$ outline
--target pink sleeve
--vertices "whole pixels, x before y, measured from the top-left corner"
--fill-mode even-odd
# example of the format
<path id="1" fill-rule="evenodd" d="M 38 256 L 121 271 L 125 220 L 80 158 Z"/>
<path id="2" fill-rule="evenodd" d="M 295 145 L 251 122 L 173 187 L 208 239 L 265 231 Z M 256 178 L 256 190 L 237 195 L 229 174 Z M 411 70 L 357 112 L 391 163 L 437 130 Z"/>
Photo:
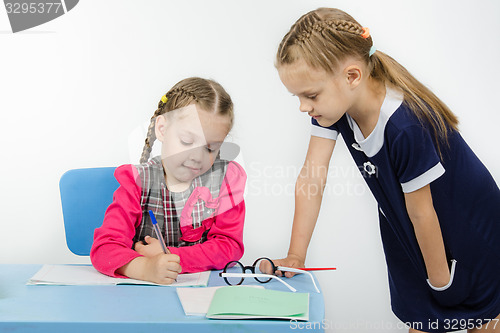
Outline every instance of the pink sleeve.
<path id="1" fill-rule="evenodd" d="M 242 167 L 235 162 L 230 162 L 227 167 L 226 175 L 222 184 L 219 197 L 220 199 L 219 214 L 214 217 L 214 222 L 207 235 L 208 239 L 203 243 L 187 247 L 168 247 L 171 253 L 179 255 L 183 273 L 195 272 L 213 269 L 222 269 L 229 261 L 238 260 L 242 257 L 244 251 L 243 240 L 243 231 L 245 212 L 245 207 L 243 196 L 246 180 L 246 174 Z"/>
<path id="2" fill-rule="evenodd" d="M 139 224 L 142 218 L 142 212 L 140 204 L 141 192 L 140 188 L 136 183 L 138 171 L 133 165 L 124 165 L 117 168 L 114 174 L 120 185 L 113 195 L 113 201 L 107 209 L 104 218 L 103 225 L 95 230 L 94 235 L 94 241 L 91 249 L 90 256 L 93 266 L 101 273 L 115 277 L 126 277 L 116 273 L 116 270 L 140 255 L 136 251 L 132 249 L 136 226 Z"/>

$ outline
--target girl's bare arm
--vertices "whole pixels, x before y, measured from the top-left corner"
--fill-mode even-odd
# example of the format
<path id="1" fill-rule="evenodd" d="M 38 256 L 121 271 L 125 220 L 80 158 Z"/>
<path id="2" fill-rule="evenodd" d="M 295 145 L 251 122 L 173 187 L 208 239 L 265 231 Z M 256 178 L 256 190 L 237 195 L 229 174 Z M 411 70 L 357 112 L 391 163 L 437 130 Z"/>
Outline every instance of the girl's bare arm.
<path id="1" fill-rule="evenodd" d="M 425 264 L 429 280 L 432 285 L 436 287 L 441 287 L 446 285 L 450 279 L 450 272 L 448 266 L 440 225 L 434 208 L 429 184 L 420 189 L 410 193 L 405 193 L 405 198 L 407 210 L 411 221 L 414 227 L 415 233 Z"/>
<path id="2" fill-rule="evenodd" d="M 327 179 L 328 169 L 330 161 L 336 141 L 315 136 L 311 136 L 308 150 L 304 164 L 296 182 L 295 193 L 295 209 L 290 244 L 287 258 L 275 261 L 277 265 L 292 267 L 303 267 L 305 260 L 308 246 L 313 233 L 321 205 L 323 192 Z M 290 272 L 286 272 L 285 276 L 290 277 L 294 274 Z"/>

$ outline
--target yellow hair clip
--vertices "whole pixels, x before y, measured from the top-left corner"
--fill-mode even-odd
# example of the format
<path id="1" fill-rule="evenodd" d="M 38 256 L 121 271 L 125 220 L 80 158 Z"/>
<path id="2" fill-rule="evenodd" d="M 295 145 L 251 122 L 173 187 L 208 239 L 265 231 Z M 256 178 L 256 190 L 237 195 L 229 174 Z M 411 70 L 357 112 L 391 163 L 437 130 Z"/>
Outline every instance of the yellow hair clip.
<path id="1" fill-rule="evenodd" d="M 168 100 L 169 99 L 165 96 L 167 95 L 164 95 L 161 97 L 161 101 L 165 104 Z"/>

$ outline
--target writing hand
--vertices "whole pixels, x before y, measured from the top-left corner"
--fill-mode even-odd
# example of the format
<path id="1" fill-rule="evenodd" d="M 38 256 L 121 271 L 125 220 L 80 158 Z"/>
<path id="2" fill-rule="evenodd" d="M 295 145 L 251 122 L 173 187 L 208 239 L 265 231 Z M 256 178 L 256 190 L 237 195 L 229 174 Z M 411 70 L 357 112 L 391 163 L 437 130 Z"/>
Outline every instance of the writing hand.
<path id="1" fill-rule="evenodd" d="M 159 254 L 163 254 L 163 251 L 161 246 L 160 241 L 155 238 L 148 236 L 146 236 L 144 240 L 146 244 L 140 241 L 135 243 L 134 248 L 138 253 L 146 257 L 151 257 L 155 256 Z"/>
<path id="2" fill-rule="evenodd" d="M 144 256 L 140 256 L 133 259 L 128 263 L 118 269 L 117 268 L 117 273 L 132 278 L 147 281 L 149 281 L 160 284 L 170 284 L 175 281 L 179 273 L 181 273 L 182 269 L 180 265 L 180 256 L 173 254 L 164 254 L 163 252 L 151 257 Z"/>
<path id="3" fill-rule="evenodd" d="M 178 255 L 172 254 L 167 254 L 161 253 L 157 255 L 152 257 L 143 257 L 146 259 L 144 268 L 145 280 L 146 280 L 161 284 L 171 284 L 175 281 L 177 277 L 182 271 L 180 264 L 180 259 Z"/>

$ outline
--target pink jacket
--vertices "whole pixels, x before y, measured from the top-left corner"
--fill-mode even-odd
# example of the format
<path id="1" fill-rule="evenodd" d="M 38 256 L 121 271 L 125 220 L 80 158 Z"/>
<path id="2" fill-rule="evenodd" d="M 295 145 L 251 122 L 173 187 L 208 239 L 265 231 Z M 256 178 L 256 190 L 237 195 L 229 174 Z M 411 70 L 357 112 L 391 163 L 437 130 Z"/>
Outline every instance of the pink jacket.
<path id="1" fill-rule="evenodd" d="M 180 247 L 168 247 L 170 252 L 179 256 L 183 273 L 195 272 L 213 269 L 222 269 L 229 261 L 238 260 L 242 257 L 244 249 L 243 242 L 243 230 L 245 211 L 243 196 L 244 185 L 246 181 L 246 174 L 240 165 L 233 161 L 228 163 L 224 180 L 221 186 L 221 195 L 214 200 L 209 193 L 207 194 L 203 187 L 195 188 L 194 194 L 202 198 L 206 205 L 213 205 L 218 201 L 218 213 L 211 217 L 212 221 L 204 221 L 203 225 L 210 225 L 206 241 L 192 246 Z M 142 221 L 141 188 L 136 182 L 137 170 L 133 165 L 124 165 L 116 169 L 115 177 L 120 184 L 119 188 L 115 191 L 112 204 L 107 209 L 102 226 L 94 231 L 94 242 L 92 246 L 90 256 L 92 263 L 96 269 L 104 274 L 116 277 L 123 277 L 115 271 L 141 254 L 132 249 L 136 229 Z M 223 188 L 230 188 L 231 195 L 223 195 Z M 188 205 L 192 206 L 193 203 L 188 201 Z"/>

